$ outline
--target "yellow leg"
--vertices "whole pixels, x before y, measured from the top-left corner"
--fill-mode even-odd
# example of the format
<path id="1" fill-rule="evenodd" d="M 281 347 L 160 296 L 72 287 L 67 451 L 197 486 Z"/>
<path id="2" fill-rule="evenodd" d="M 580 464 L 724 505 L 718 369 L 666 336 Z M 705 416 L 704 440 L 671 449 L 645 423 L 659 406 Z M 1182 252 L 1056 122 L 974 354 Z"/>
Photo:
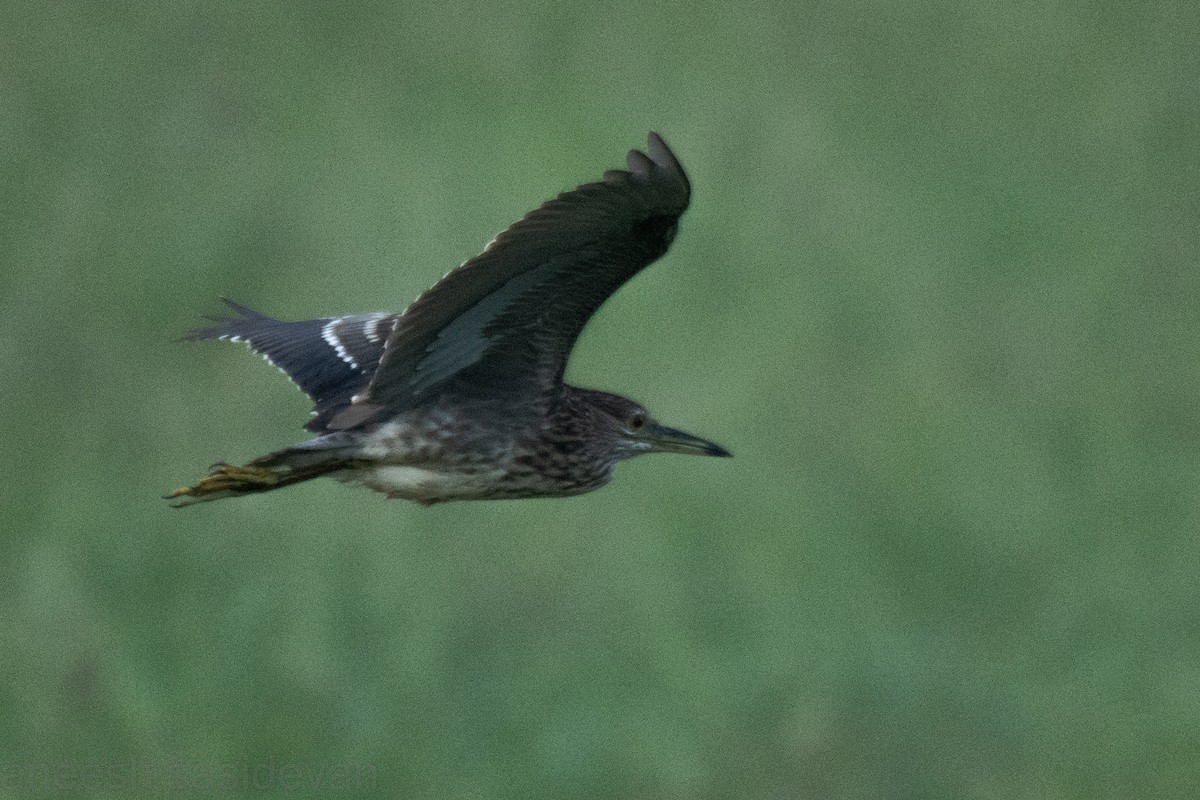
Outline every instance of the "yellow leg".
<path id="1" fill-rule="evenodd" d="M 249 466 L 237 466 L 225 464 L 216 464 L 209 475 L 198 482 L 195 486 L 179 488 L 172 492 L 167 499 L 177 499 L 176 506 L 180 506 L 252 492 L 265 490 L 276 486 L 282 477 L 280 473 L 269 468 Z"/>

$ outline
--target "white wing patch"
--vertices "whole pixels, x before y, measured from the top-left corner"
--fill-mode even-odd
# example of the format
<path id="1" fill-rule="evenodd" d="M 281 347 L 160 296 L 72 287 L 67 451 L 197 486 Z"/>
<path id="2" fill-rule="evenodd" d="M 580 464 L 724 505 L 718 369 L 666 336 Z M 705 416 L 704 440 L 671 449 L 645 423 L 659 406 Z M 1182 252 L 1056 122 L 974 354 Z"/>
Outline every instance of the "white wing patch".
<path id="1" fill-rule="evenodd" d="M 379 326 L 380 322 L 392 315 L 385 313 L 372 314 L 364 326 L 364 334 L 368 341 L 372 343 L 377 343 L 383 338 L 379 331 Z"/>
<path id="2" fill-rule="evenodd" d="M 357 371 L 361 371 L 360 367 L 353 357 L 346 349 L 344 345 L 339 338 L 336 331 L 336 326 L 344 320 L 343 316 L 329 320 L 322 328 L 322 337 L 335 351 L 341 360 L 348 364 L 351 368 Z"/>

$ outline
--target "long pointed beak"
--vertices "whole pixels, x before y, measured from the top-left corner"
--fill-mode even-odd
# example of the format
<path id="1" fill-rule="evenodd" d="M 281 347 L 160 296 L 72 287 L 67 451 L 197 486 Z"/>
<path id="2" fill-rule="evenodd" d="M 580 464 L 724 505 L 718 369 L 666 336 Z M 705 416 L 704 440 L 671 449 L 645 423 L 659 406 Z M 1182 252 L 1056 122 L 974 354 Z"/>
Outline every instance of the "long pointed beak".
<path id="1" fill-rule="evenodd" d="M 672 428 L 653 422 L 647 432 L 647 438 L 653 443 L 650 452 L 657 452 L 702 455 L 725 457 L 731 457 L 732 453 L 720 446 L 712 442 Z"/>

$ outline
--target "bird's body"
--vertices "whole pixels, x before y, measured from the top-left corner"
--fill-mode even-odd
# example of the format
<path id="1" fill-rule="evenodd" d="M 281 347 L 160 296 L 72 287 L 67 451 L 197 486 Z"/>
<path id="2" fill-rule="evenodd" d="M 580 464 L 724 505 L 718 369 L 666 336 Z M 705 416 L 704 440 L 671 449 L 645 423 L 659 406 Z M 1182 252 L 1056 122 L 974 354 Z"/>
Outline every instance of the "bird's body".
<path id="1" fill-rule="evenodd" d="M 592 411 L 575 387 L 564 387 L 563 409 L 539 421 L 527 420 L 498 436 L 494 426 L 480 424 L 480 419 L 494 419 L 490 409 L 473 406 L 415 411 L 404 417 L 378 426 L 364 437 L 358 451 L 364 467 L 335 476 L 342 480 L 359 483 L 388 495 L 424 503 L 472 499 L 509 499 L 573 495 L 596 489 L 608 482 L 617 460 L 601 452 L 579 452 L 585 439 L 578 415 Z"/>
<path id="2" fill-rule="evenodd" d="M 685 174 L 663 141 L 651 133 L 649 155 L 632 151 L 629 172 L 609 171 L 603 183 L 587 184 L 548 203 L 499 236 L 481 255 L 453 271 L 402 314 L 384 312 L 293 322 L 277 320 L 226 300 L 238 316 L 213 319 L 218 325 L 193 332 L 188 338 L 242 341 L 279 368 L 313 399 L 312 439 L 239 466 L 217 464 L 207 478 L 170 496 L 180 505 L 271 490 L 324 475 L 425 504 L 455 500 L 568 496 L 590 491 L 607 483 L 617 462 L 645 451 L 729 455 L 717 445 L 656 423 L 639 404 L 619 396 L 563 384 L 562 373 L 573 342 L 593 311 L 623 282 L 666 251 L 691 192 Z"/>

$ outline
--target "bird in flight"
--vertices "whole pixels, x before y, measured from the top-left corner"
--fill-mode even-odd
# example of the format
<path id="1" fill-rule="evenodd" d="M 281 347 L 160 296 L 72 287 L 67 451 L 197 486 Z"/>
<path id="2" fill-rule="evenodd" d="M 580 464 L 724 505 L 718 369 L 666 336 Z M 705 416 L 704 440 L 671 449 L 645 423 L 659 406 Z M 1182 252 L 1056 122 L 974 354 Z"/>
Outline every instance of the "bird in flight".
<path id="1" fill-rule="evenodd" d="M 600 180 L 561 194 L 504 231 L 479 254 L 445 276 L 402 313 L 377 312 L 299 321 L 278 320 L 226 299 L 233 316 L 208 318 L 216 325 L 191 332 L 185 339 L 240 341 L 285 373 L 316 404 L 307 427 L 316 437 L 237 466 L 218 462 L 196 485 L 178 489 L 167 497 L 177 506 L 274 490 L 322 476 L 364 485 L 392 497 L 430 504 L 454 500 L 553 497 L 585 493 L 607 484 L 618 461 L 654 452 L 727 456 L 731 453 L 714 443 L 656 422 L 642 405 L 618 395 L 564 384 L 563 374 L 572 347 L 589 318 L 624 282 L 667 252 L 690 198 L 690 182 L 674 154 L 657 134 L 650 133 L 646 152 L 630 151 L 626 170 L 610 170 Z"/>

